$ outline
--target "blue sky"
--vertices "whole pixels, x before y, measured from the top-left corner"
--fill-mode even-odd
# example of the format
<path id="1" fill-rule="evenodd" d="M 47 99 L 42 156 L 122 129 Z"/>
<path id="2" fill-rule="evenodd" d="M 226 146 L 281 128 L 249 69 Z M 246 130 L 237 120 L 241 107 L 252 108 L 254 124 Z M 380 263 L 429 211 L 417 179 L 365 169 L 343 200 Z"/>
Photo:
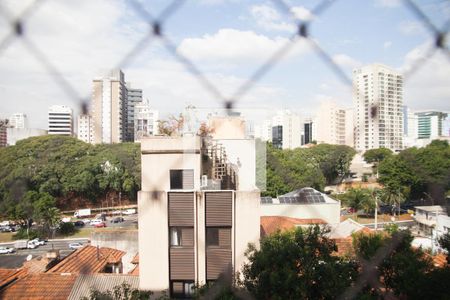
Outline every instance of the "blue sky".
<path id="1" fill-rule="evenodd" d="M 295 20 L 271 1 L 229 0 L 188 0 L 163 26 L 164 33 L 176 44 L 177 51 L 192 60 L 227 98 L 273 53 L 284 45 L 295 30 Z M 131 6 L 129 1 L 83 0 L 77 2 L 66 0 L 47 0 L 25 24 L 28 36 L 49 58 L 80 95 L 89 99 L 92 78 L 113 67 L 148 31 L 148 26 Z M 431 35 L 415 16 L 397 0 L 338 0 L 319 16 L 310 12 L 320 1 L 288 1 L 297 18 L 311 20 L 310 32 L 312 37 L 350 77 L 352 68 L 375 62 L 383 63 L 404 71 L 417 59 L 423 57 L 426 48 L 431 42 Z M 313 115 L 322 100 L 333 100 L 345 107 L 351 107 L 351 88 L 345 84 L 318 58 L 305 41 L 299 41 L 283 59 L 236 104 L 237 108 L 244 108 L 248 111 L 264 111 L 268 116 L 276 109 L 287 108 L 308 116 Z M 27 113 L 31 127 L 45 128 L 47 107 L 56 104 L 68 104 L 78 113 L 79 105 L 72 97 L 68 97 L 18 40 L 0 53 L 0 93 L 0 117 L 6 117 L 15 112 Z M 136 59 L 124 69 L 126 78 L 133 86 L 144 89 L 144 95 L 163 115 L 178 114 L 188 103 L 198 107 L 221 107 L 220 100 L 205 91 L 191 75 L 156 41 L 142 51 Z M 450 111 L 450 59 L 439 53 L 405 83 L 404 103 L 413 109 L 436 109 Z M 417 5 L 425 12 L 437 27 L 441 27 L 450 17 L 450 2 L 443 0 L 416 1 Z M 154 0 L 141 3 L 156 16 L 170 1 Z M 30 1 L 10 1 L 1 2 L 14 14 L 18 14 Z M 0 22 L 0 39 L 7 34 L 9 25 L 3 18 Z"/>

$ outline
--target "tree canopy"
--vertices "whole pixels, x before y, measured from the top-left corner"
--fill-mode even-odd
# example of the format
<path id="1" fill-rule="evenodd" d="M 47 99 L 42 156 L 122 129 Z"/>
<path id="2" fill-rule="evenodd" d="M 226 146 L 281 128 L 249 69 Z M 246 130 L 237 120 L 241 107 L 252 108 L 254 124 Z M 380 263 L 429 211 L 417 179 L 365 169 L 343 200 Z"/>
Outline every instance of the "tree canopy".
<path id="1" fill-rule="evenodd" d="M 77 197 L 85 199 L 89 203 L 95 204 L 98 198 L 110 192 L 122 192 L 124 198 L 135 199 L 136 193 L 140 187 L 140 153 L 139 144 L 130 143 L 91 145 L 70 137 L 46 135 L 48 136 L 33 137 L 20 141 L 16 145 L 0 149 L 0 206 L 3 214 L 15 214 L 21 219 L 28 218 L 32 211 L 39 208 L 36 203 L 37 199 L 36 194 L 45 195 L 56 198 L 55 204 L 62 209 L 68 208 L 71 199 Z"/>
<path id="2" fill-rule="evenodd" d="M 267 149 L 267 191 L 263 194 L 274 197 L 302 187 L 312 187 L 318 190 L 323 190 L 326 184 L 332 184 L 340 181 L 348 174 L 351 161 L 356 152 L 353 148 L 341 145 L 336 145 L 322 144 L 309 148 L 297 148 L 292 150 L 286 149 L 277 149 L 268 144 Z"/>
<path id="3" fill-rule="evenodd" d="M 429 200 L 435 204 L 444 203 L 445 195 L 450 188 L 450 146 L 447 141 L 442 141 L 436 140 L 427 146 L 419 149 L 415 148 L 409 148 L 400 152 L 398 155 L 393 155 L 382 161 L 379 166 L 379 182 L 383 184 L 386 189 L 396 192 L 400 191 L 404 197 L 408 197 L 414 199 L 424 199 Z"/>
<path id="4" fill-rule="evenodd" d="M 390 149 L 386 148 L 379 148 L 377 149 L 371 149 L 364 152 L 363 156 L 365 161 L 369 163 L 378 163 L 391 156 L 393 153 Z"/>

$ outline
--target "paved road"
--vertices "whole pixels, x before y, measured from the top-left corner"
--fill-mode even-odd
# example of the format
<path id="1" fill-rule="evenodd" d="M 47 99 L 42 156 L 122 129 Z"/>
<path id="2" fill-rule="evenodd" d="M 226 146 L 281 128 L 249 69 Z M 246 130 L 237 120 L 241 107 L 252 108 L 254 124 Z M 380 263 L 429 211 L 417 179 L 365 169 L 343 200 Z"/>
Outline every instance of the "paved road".
<path id="1" fill-rule="evenodd" d="M 137 224 L 137 215 L 135 215 L 125 216 L 127 215 L 123 216 L 124 220 L 124 222 L 116 223 L 112 223 L 112 220 L 116 217 L 107 217 L 106 223 L 107 227 L 135 227 Z M 82 228 L 91 228 L 95 226 L 88 225 L 90 224 L 89 223 Z"/>
<path id="2" fill-rule="evenodd" d="M 54 249 L 60 251 L 61 258 L 65 257 L 74 251 L 69 248 L 69 244 L 74 242 L 78 242 L 84 245 L 90 242 L 86 237 L 85 239 L 75 239 L 55 240 L 51 240 L 45 245 L 40 246 L 34 249 L 17 249 L 15 253 L 11 254 L 4 254 L 0 255 L 0 268 L 18 268 L 22 266 L 23 262 L 25 262 L 28 255 L 32 255 L 33 258 L 39 256 L 43 255 L 50 250 Z M 1 246 L 14 247 L 14 243 L 6 243 Z"/>
<path id="3" fill-rule="evenodd" d="M 415 225 L 415 221 L 413 220 L 408 220 L 404 221 L 398 221 L 394 222 L 400 227 L 404 226 L 409 228 Z M 377 225 L 378 228 L 384 228 L 385 225 L 392 224 L 392 222 L 379 222 Z M 370 223 L 372 224 L 361 224 L 364 225 L 366 227 L 374 229 L 374 223 Z"/>

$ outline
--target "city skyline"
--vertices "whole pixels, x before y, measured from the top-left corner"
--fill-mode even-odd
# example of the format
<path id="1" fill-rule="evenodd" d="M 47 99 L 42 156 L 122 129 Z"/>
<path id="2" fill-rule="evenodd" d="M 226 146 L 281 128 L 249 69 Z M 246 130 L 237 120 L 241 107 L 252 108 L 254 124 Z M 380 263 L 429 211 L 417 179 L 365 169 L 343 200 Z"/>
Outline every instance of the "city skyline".
<path id="1" fill-rule="evenodd" d="M 284 43 L 295 29 L 294 22 L 269 2 L 200 0 L 187 3 L 176 12 L 163 28 L 168 37 L 174 41 L 177 51 L 192 60 L 225 95 L 229 95 L 269 56 Z M 49 3 L 38 9 L 26 24 L 27 31 L 32 39 L 52 60 L 64 76 L 89 103 L 92 78 L 99 74 L 100 70 L 113 68 L 147 31 L 147 25 L 127 2 L 96 1 L 77 5 L 67 2 Z M 310 12 L 316 2 L 310 1 L 298 1 L 291 3 L 299 17 L 312 19 L 311 34 L 350 78 L 353 68 L 377 62 L 383 63 L 401 71 L 407 70 L 413 60 L 422 58 L 430 41 L 430 36 L 423 25 L 406 9 L 394 1 L 337 1 L 321 16 L 312 16 Z M 244 108 L 300 110 L 311 116 L 322 100 L 332 100 L 343 106 L 350 106 L 352 97 L 349 86 L 343 84 L 304 42 L 300 41 L 237 105 L 237 109 Z M 145 49 L 123 70 L 128 80 L 141 89 L 154 106 L 160 110 L 162 117 L 179 112 L 189 104 L 199 107 L 222 108 L 222 103 L 207 93 L 190 74 L 165 51 L 160 43 L 152 39 L 150 47 Z M 81 107 L 63 92 L 24 49 L 21 41 L 17 40 L 4 50 L 0 59 L 0 67 L 5 71 L 0 81 L 4 97 L 0 107 L 0 117 L 8 117 L 16 111 L 29 115 L 30 127 L 46 128 L 46 107 L 56 104 L 72 107 L 77 116 Z M 405 82 L 404 104 L 414 110 L 431 110 L 448 111 L 450 65 L 439 51 L 433 58 Z M 450 5 L 442 0 L 431 3 L 417 3 L 439 28 L 450 13 Z M 16 15 L 26 6 L 26 2 L 9 1 L 3 4 Z M 146 8 L 155 15 L 166 5 L 167 1 L 154 1 Z M 359 11 L 342 22 L 342 17 L 350 9 Z M 57 31 L 51 29 L 55 22 L 61 23 Z M 102 11 L 103 18 L 97 18 L 98 11 Z M 7 33 L 8 27 L 3 25 L 2 32 Z M 197 23 L 186 21 L 195 17 Z M 78 47 L 67 47 L 74 44 Z"/>

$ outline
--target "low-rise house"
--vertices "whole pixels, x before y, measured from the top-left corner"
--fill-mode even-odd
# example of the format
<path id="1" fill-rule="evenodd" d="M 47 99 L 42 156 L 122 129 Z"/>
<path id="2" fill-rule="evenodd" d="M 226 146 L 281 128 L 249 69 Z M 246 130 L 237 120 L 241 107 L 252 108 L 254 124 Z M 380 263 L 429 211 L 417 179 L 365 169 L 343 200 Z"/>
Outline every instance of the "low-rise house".
<path id="1" fill-rule="evenodd" d="M 431 235 L 433 229 L 436 225 L 438 216 L 447 216 L 447 214 L 444 207 L 437 205 L 431 206 L 415 206 L 416 211 L 415 212 L 414 219 L 419 227 L 420 232 L 426 235 Z"/>
<path id="2" fill-rule="evenodd" d="M 321 219 L 302 219 L 280 216 L 264 216 L 260 218 L 261 234 L 261 238 L 272 234 L 278 231 L 282 231 L 291 230 L 297 227 L 302 227 L 314 225 L 324 225 L 327 223 Z"/>
<path id="3" fill-rule="evenodd" d="M 71 292 L 74 283 L 76 279 L 76 275 L 70 274 L 56 274 L 45 273 L 41 274 L 31 274 L 17 280 L 7 286 L 0 291 L 0 299 L 19 300 L 17 299 L 40 300 L 44 299 L 61 300 L 66 300 Z"/>
<path id="4" fill-rule="evenodd" d="M 92 290 L 103 292 L 114 291 L 114 288 L 120 286 L 125 283 L 128 284 L 131 290 L 138 289 L 139 285 L 139 277 L 137 276 L 126 274 L 82 274 L 77 277 L 70 292 L 70 294 L 67 299 L 70 300 L 79 300 L 85 297 L 89 298 L 90 294 Z"/>
<path id="5" fill-rule="evenodd" d="M 49 273 L 61 273 L 81 274 L 104 273 L 122 273 L 122 258 L 125 254 L 125 252 L 115 249 L 103 247 L 85 246 L 72 253 L 60 262 L 46 272 Z"/>

